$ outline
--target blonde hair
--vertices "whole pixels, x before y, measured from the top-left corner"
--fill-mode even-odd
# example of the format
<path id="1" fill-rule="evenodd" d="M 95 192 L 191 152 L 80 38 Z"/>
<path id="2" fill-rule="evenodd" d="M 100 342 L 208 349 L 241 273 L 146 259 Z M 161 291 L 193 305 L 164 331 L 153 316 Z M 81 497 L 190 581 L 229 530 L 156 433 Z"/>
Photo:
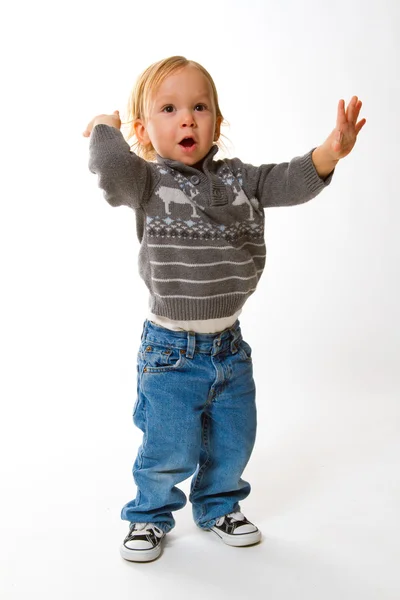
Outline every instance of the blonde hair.
<path id="1" fill-rule="evenodd" d="M 147 117 L 150 102 L 153 94 L 167 77 L 177 71 L 187 66 L 194 66 L 200 70 L 205 76 L 211 85 L 216 112 L 216 116 L 221 122 L 224 122 L 224 118 L 221 112 L 218 101 L 218 96 L 215 84 L 211 76 L 206 69 L 197 62 L 189 60 L 182 56 L 173 56 L 157 62 L 149 66 L 138 78 L 129 97 L 126 113 L 127 120 L 122 123 L 129 126 L 125 138 L 128 140 L 136 137 L 135 133 L 134 124 L 139 119 L 145 121 Z M 137 138 L 132 145 L 136 152 L 146 160 L 155 160 L 156 153 L 152 145 L 142 145 Z"/>

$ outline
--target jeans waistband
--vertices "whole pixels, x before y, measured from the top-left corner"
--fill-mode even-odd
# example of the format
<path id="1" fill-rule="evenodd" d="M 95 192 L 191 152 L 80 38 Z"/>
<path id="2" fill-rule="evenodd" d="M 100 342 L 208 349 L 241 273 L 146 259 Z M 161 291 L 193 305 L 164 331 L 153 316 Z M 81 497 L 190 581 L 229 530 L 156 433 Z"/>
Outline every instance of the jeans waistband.
<path id="1" fill-rule="evenodd" d="M 239 343 L 242 339 L 240 325 L 238 320 L 229 328 L 217 333 L 201 333 L 170 330 L 156 324 L 147 319 L 144 323 L 142 335 L 142 342 L 149 342 L 179 349 L 186 350 L 186 358 L 193 358 L 195 352 L 215 355 L 221 352 L 231 351 L 233 354 L 237 352 Z"/>

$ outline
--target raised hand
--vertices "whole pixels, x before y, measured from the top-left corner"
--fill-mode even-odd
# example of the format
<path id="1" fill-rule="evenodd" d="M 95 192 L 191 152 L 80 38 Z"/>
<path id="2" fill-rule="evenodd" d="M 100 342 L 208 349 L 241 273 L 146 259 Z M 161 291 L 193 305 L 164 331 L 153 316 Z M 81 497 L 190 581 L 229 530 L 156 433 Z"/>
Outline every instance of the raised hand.
<path id="1" fill-rule="evenodd" d="M 358 122 L 358 117 L 361 109 L 362 103 L 357 96 L 353 96 L 348 105 L 346 111 L 344 100 L 339 100 L 336 127 L 331 133 L 322 145 L 317 147 L 312 154 L 312 160 L 319 176 L 324 179 L 334 170 L 339 160 L 348 155 L 354 147 L 358 134 L 366 122 L 365 118 Z"/>
<path id="2" fill-rule="evenodd" d="M 353 96 L 345 111 L 345 103 L 342 98 L 338 104 L 336 127 L 329 136 L 325 143 L 332 153 L 332 160 L 338 160 L 348 155 L 353 148 L 356 142 L 358 134 L 366 122 L 365 118 L 358 121 L 359 114 L 362 106 L 362 103 L 357 96 Z"/>
<path id="3" fill-rule="evenodd" d="M 121 127 L 121 122 L 118 109 L 111 114 L 113 115 L 102 114 L 95 117 L 90 121 L 82 135 L 85 137 L 90 137 L 92 131 L 95 125 L 100 124 L 104 124 L 109 125 L 118 129 Z"/>

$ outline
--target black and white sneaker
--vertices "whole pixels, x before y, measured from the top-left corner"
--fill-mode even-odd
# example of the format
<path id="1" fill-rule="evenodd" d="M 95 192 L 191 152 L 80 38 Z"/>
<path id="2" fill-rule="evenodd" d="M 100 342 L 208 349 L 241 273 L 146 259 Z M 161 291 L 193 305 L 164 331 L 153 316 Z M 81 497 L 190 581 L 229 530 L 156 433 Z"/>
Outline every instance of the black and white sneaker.
<path id="1" fill-rule="evenodd" d="M 131 523 L 129 532 L 121 546 L 120 551 L 122 558 L 129 561 L 145 562 L 154 560 L 160 556 L 161 552 L 161 542 L 165 535 L 163 531 L 153 523 Z"/>
<path id="2" fill-rule="evenodd" d="M 208 530 L 213 532 L 221 538 L 224 543 L 231 546 L 246 546 L 258 543 L 261 539 L 261 532 L 255 525 L 248 521 L 244 515 L 240 512 L 235 512 L 226 515 L 218 519 L 213 527 Z"/>

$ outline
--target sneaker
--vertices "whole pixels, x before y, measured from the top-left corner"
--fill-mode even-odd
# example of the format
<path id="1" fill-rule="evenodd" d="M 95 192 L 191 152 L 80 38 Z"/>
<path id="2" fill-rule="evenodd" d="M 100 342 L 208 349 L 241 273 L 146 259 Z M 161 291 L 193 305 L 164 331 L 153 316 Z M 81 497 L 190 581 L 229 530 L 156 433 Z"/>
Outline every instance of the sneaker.
<path id="1" fill-rule="evenodd" d="M 131 523 L 129 532 L 121 546 L 120 551 L 122 558 L 129 561 L 145 562 L 154 560 L 160 556 L 161 552 L 161 542 L 165 535 L 163 531 L 153 523 Z"/>
<path id="2" fill-rule="evenodd" d="M 261 539 L 261 532 L 255 525 L 248 521 L 244 515 L 240 512 L 233 512 L 218 519 L 213 527 L 208 530 L 213 532 L 220 537 L 225 544 L 238 547 L 252 545 L 258 543 Z"/>

